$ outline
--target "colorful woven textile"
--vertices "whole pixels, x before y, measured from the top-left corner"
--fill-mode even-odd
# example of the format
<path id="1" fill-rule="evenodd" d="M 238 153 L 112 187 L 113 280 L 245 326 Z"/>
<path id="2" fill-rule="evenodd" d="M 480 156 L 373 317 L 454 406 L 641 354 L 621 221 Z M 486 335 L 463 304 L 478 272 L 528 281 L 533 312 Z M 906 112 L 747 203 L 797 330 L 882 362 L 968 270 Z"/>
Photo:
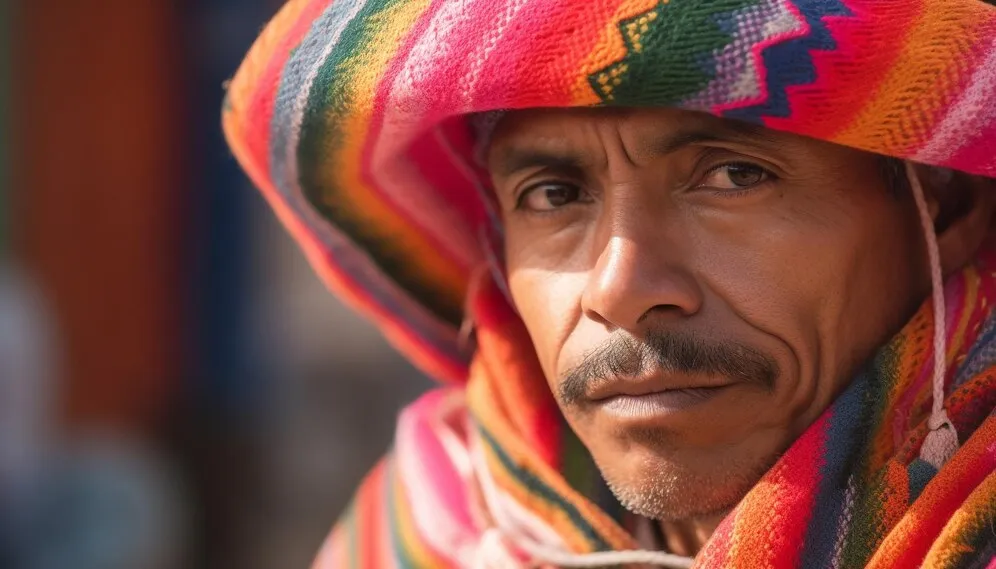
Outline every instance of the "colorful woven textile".
<path id="1" fill-rule="evenodd" d="M 459 382 L 465 378 L 468 355 L 460 349 L 458 329 L 471 271 L 488 255 L 490 204 L 482 189 L 487 181 L 473 161 L 473 140 L 463 115 L 495 109 L 581 105 L 666 105 L 702 110 L 874 151 L 996 177 L 996 7 L 976 0 L 389 0 L 292 0 L 264 31 L 230 86 L 224 114 L 225 129 L 236 156 L 302 245 L 315 267 L 340 297 L 370 317 L 401 350 L 433 376 Z"/>
<path id="2" fill-rule="evenodd" d="M 877 568 L 996 568 L 996 372 L 996 320 L 991 309 L 996 298 L 996 255 L 990 254 L 946 284 L 949 369 L 946 406 L 961 439 L 961 449 L 939 473 L 918 456 L 931 403 L 932 313 L 929 301 L 858 376 L 836 403 L 799 439 L 729 515 L 696 559 L 695 568 Z M 316 564 L 316 569 L 415 567 L 518 567 L 517 561 L 537 561 L 516 546 L 522 541 L 539 542 L 546 550 L 580 552 L 634 549 L 633 523 L 604 491 L 582 446 L 560 420 L 520 320 L 500 301 L 502 294 L 491 285 L 473 293 L 480 347 L 466 392 L 456 387 L 440 388 L 406 409 L 399 422 L 394 452 L 368 478 Z M 502 528 L 501 537 L 490 529 L 497 523 Z"/>
<path id="3" fill-rule="evenodd" d="M 292 0 L 265 30 L 229 87 L 223 122 L 234 153 L 333 290 L 381 327 L 387 337 L 425 371 L 449 384 L 404 411 L 394 452 L 371 476 L 326 550 L 322 567 L 477 567 L 489 559 L 500 567 L 539 558 L 524 543 L 546 552 L 580 553 L 635 547 L 630 521 L 605 494 L 582 446 L 562 425 L 521 326 L 489 278 L 474 278 L 496 250 L 498 227 L 485 173 L 477 161 L 472 117 L 490 110 L 566 106 L 670 106 L 707 112 L 871 151 L 996 177 L 996 6 L 975 0 Z M 994 287 L 988 258 L 948 284 L 949 410 L 964 446 L 937 476 L 917 456 L 929 404 L 930 312 L 924 309 L 731 514 L 699 557 L 700 567 L 823 567 L 913 567 L 927 556 L 927 567 L 987 567 L 996 492 L 992 372 L 996 326 L 988 318 Z M 477 329 L 477 351 L 467 351 L 460 332 L 469 299 Z"/>

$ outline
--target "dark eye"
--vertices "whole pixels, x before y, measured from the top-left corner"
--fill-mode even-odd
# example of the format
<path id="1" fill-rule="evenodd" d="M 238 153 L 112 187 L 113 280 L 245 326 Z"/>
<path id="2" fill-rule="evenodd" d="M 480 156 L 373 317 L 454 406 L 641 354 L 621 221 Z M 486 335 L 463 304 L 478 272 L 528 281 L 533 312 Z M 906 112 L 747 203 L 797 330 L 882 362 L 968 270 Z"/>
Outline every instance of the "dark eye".
<path id="1" fill-rule="evenodd" d="M 550 211 L 567 206 L 580 200 L 583 195 L 582 190 L 578 187 L 570 184 L 550 183 L 543 183 L 526 190 L 520 197 L 519 202 L 520 208 L 532 211 Z"/>
<path id="2" fill-rule="evenodd" d="M 726 189 L 733 190 L 749 188 L 769 180 L 771 176 L 768 171 L 761 167 L 747 163 L 733 163 L 720 166 L 710 171 L 701 186 L 716 189 Z"/>

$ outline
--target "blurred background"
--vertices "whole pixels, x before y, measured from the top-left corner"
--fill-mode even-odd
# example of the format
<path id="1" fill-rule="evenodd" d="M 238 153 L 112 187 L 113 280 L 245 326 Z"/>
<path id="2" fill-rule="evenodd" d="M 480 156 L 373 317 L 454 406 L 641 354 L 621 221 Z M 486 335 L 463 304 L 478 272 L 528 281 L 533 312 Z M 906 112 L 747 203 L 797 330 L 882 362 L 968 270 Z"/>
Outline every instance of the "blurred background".
<path id="1" fill-rule="evenodd" d="M 388 447 L 397 410 L 431 385 L 381 341 L 377 333 L 338 304 L 324 289 L 227 152 L 219 128 L 223 85 L 265 22 L 278 10 L 280 0 L 0 0 L 0 568 L 9 569 L 306 568 L 363 474 Z"/>

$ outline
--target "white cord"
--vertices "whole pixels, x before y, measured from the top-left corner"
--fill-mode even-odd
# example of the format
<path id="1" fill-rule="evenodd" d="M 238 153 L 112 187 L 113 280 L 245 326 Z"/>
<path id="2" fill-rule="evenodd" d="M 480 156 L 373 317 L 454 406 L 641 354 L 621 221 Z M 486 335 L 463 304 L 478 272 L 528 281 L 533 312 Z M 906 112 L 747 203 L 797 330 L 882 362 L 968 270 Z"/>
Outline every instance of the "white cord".
<path id="1" fill-rule="evenodd" d="M 537 543 L 525 541 L 520 541 L 516 544 L 529 554 L 533 559 L 559 567 L 571 567 L 582 568 L 593 567 L 622 566 L 634 564 L 644 564 L 662 567 L 669 569 L 686 569 L 692 567 L 693 559 L 663 552 L 644 550 L 633 550 L 598 552 L 583 554 L 574 554 L 547 547 Z"/>
<path id="2" fill-rule="evenodd" d="M 932 300 L 934 316 L 934 366 L 932 382 L 933 392 L 932 409 L 928 424 L 930 430 L 921 447 L 920 457 L 937 469 L 941 468 L 958 449 L 958 439 L 956 431 L 947 414 L 944 406 L 946 371 L 946 323 L 945 302 L 943 278 L 936 232 L 925 198 L 922 185 L 912 162 L 906 162 L 907 177 L 913 193 L 927 245 L 932 287 Z"/>

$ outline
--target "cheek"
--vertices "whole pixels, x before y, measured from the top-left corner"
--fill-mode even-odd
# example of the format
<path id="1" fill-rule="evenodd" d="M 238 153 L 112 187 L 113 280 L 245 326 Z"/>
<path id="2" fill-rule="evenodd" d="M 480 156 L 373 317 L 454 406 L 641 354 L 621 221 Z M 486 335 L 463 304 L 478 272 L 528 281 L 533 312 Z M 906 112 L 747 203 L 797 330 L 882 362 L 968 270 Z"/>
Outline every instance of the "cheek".
<path id="1" fill-rule="evenodd" d="M 580 313 L 580 299 L 584 285 L 582 277 L 575 273 L 533 268 L 517 268 L 513 259 L 509 264 L 509 288 L 514 303 L 529 333 L 545 375 L 551 382 L 557 375 L 559 362 L 565 342 L 577 324 Z"/>
<path id="2" fill-rule="evenodd" d="M 909 224 L 904 206 L 878 188 L 867 188 L 864 194 L 843 195 L 839 192 L 825 192 L 836 197 L 834 203 L 819 202 L 786 204 L 786 208 L 774 207 L 747 226 L 709 226 L 708 250 L 703 257 L 714 259 L 704 271 L 711 287 L 737 312 L 739 317 L 787 346 L 799 372 L 783 376 L 778 405 L 791 415 L 809 415 L 825 406 L 846 386 L 858 366 L 895 333 L 908 315 L 915 263 L 909 261 L 915 254 L 916 233 Z"/>

